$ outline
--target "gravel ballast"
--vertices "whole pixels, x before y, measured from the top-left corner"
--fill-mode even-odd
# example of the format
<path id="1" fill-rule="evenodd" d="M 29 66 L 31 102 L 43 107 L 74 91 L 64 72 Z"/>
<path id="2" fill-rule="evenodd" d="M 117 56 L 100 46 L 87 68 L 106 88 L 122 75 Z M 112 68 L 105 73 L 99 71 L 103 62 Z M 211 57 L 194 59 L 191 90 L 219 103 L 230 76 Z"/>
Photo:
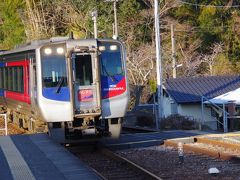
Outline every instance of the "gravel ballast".
<path id="1" fill-rule="evenodd" d="M 156 146 L 148 148 L 132 149 L 116 152 L 120 155 L 128 159 L 145 168 L 158 176 L 163 179 L 224 179 L 229 179 L 227 180 L 236 179 L 240 179 L 240 164 L 229 161 L 225 161 L 217 159 L 202 155 L 197 155 L 193 153 L 189 152 L 184 152 L 184 162 L 182 163 L 180 162 L 177 150 L 173 148 L 162 146 Z M 208 171 L 211 168 L 216 168 L 221 172 L 218 174 L 209 174 Z"/>

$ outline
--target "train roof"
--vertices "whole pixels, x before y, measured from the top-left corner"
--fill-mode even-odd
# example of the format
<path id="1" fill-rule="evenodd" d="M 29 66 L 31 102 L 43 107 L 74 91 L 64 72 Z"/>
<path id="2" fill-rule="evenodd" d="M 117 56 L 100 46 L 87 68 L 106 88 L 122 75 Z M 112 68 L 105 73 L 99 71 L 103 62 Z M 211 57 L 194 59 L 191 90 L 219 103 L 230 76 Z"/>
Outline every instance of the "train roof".
<path id="1" fill-rule="evenodd" d="M 2 56 L 10 54 L 19 53 L 17 52 L 31 51 L 36 49 L 43 45 L 51 43 L 55 43 L 60 42 L 58 43 L 69 41 L 78 40 L 82 42 L 87 42 L 96 41 L 96 39 L 71 39 L 68 37 L 54 37 L 49 39 L 39 40 L 33 41 L 26 44 L 17 46 L 15 49 L 6 51 L 0 51 L 0 56 Z M 116 41 L 118 40 L 110 39 L 103 39 L 106 40 Z M 101 40 L 103 40 L 102 38 Z"/>
<path id="2" fill-rule="evenodd" d="M 7 51 L 0 51 L 0 56 L 3 55 L 12 54 L 25 51 L 29 51 L 34 50 L 39 47 L 45 44 L 47 44 L 53 42 L 63 42 L 69 39 L 69 37 L 55 37 L 53 38 L 41 40 L 38 40 L 30 42 L 29 43 L 17 46 L 15 49 Z"/>

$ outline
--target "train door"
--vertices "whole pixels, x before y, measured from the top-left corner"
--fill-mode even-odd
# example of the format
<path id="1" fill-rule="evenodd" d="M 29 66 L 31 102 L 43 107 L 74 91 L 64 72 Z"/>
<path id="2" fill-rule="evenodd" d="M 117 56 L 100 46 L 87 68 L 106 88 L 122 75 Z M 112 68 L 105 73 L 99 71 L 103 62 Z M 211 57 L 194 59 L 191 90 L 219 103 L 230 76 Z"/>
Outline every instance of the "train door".
<path id="1" fill-rule="evenodd" d="M 31 111 L 36 118 L 39 115 L 38 112 L 36 105 L 37 107 L 37 83 L 36 66 L 36 60 L 35 56 L 34 56 L 30 58 L 30 72 L 29 70 L 30 76 L 30 88 L 29 88 L 31 96 L 31 105 L 32 109 Z M 34 121 L 33 118 L 30 118 L 29 121 L 29 126 L 28 130 L 33 132 L 35 129 Z"/>
<path id="2" fill-rule="evenodd" d="M 93 53 L 89 53 L 83 52 L 85 53 L 73 53 L 72 56 L 73 81 L 73 87 L 74 101 L 74 111 L 75 117 L 80 117 L 93 116 L 93 117 L 100 114 L 100 96 L 99 79 L 97 65 L 97 59 L 95 54 Z"/>
<path id="3" fill-rule="evenodd" d="M 30 60 L 30 76 L 31 92 L 31 102 L 33 102 L 34 107 L 35 107 L 37 99 L 37 85 L 36 70 L 36 61 L 35 57 L 32 57 Z"/>

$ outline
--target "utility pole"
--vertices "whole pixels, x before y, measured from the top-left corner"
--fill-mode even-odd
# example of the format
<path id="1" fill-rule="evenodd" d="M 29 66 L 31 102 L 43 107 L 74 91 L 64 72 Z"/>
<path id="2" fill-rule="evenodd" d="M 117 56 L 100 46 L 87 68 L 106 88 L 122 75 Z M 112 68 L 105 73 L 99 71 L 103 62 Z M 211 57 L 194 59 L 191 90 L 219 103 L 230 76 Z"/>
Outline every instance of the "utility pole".
<path id="1" fill-rule="evenodd" d="M 176 78 L 176 67 L 177 69 L 176 60 L 176 55 L 175 42 L 174 31 L 174 27 L 172 23 L 171 26 L 171 35 L 172 49 L 172 62 L 173 74 L 173 78 Z"/>
<path id="2" fill-rule="evenodd" d="M 156 123 L 157 127 L 155 128 L 159 129 L 161 128 L 160 126 L 160 122 L 163 117 L 163 96 L 162 91 L 163 93 L 162 84 L 162 71 L 161 54 L 161 50 L 160 37 L 160 33 L 159 16 L 159 11 L 158 0 L 154 0 L 154 7 L 155 25 L 155 32 L 156 50 L 156 62 L 157 80 L 157 85 L 158 103 L 158 122 Z"/>
<path id="3" fill-rule="evenodd" d="M 97 10 L 95 10 L 91 12 L 92 19 L 94 24 L 94 38 L 97 39 L 98 37 L 97 23 L 97 18 L 98 14 Z"/>
<path id="4" fill-rule="evenodd" d="M 114 29 L 113 33 L 114 31 L 113 38 L 114 39 L 118 39 L 118 29 L 117 14 L 117 6 L 116 8 L 117 4 L 117 2 L 120 0 L 105 0 L 105 2 L 113 2 L 114 14 Z"/>
<path id="5" fill-rule="evenodd" d="M 118 1 L 119 0 L 115 0 L 113 3 L 114 7 L 114 20 L 115 34 L 115 38 L 118 39 L 118 29 L 117 16 L 117 11 L 116 4 Z"/>

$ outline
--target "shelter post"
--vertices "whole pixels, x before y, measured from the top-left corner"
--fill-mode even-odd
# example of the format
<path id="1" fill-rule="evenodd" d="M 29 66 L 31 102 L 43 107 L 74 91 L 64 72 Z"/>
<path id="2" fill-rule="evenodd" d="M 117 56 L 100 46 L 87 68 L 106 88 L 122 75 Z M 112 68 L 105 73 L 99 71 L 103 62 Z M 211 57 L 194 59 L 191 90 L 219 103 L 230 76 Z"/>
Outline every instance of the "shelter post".
<path id="1" fill-rule="evenodd" d="M 204 120 L 204 106 L 203 101 L 204 103 L 204 98 L 202 95 L 201 100 L 201 122 L 199 122 L 199 130 L 202 130 L 202 124 Z"/>
<path id="2" fill-rule="evenodd" d="M 225 109 L 225 105 L 223 102 L 223 123 L 224 129 L 224 133 L 227 133 L 228 131 L 228 127 L 227 118 L 227 114 Z"/>

